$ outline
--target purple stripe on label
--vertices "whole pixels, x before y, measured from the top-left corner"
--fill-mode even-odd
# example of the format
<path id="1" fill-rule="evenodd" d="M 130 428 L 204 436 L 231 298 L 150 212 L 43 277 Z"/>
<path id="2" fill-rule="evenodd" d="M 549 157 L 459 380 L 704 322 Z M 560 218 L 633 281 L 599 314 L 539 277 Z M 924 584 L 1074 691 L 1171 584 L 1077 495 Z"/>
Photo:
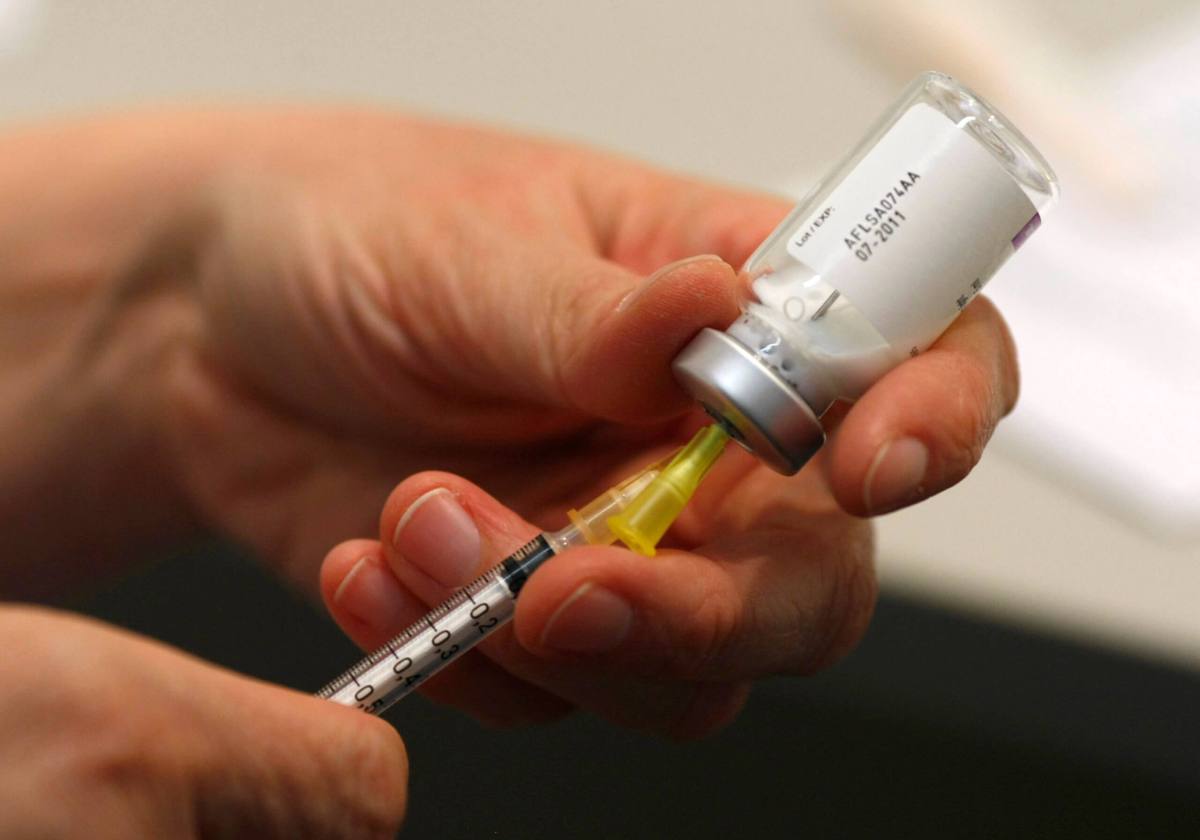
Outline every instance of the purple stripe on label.
<path id="1" fill-rule="evenodd" d="M 1041 223 L 1040 214 L 1035 213 L 1031 219 L 1021 228 L 1011 241 L 1014 250 L 1019 249 L 1029 237 L 1039 228 Z"/>

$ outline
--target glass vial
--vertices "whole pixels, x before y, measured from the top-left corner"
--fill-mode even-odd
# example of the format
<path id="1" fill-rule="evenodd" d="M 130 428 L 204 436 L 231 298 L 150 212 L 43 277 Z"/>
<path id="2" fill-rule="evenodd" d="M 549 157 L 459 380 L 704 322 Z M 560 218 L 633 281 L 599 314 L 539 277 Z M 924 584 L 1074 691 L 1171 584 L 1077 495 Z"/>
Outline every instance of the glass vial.
<path id="1" fill-rule="evenodd" d="M 886 371 L 927 348 L 951 323 L 1007 259 L 1038 226 L 1059 193 L 1056 176 L 1036 149 L 992 106 L 949 76 L 931 71 L 919 76 L 855 149 L 809 193 L 746 262 L 740 273 L 745 291 L 741 316 L 724 332 L 703 330 L 676 359 L 673 370 L 685 388 L 744 446 L 781 473 L 795 473 L 825 441 L 818 418 L 837 400 L 855 400 Z"/>

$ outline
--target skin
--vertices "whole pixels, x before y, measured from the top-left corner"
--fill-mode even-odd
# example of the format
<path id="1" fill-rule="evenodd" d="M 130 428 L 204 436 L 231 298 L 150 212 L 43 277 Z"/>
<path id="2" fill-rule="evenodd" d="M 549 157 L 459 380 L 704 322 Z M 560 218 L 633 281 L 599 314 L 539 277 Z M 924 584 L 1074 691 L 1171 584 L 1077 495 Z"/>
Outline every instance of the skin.
<path id="1" fill-rule="evenodd" d="M 695 181 L 587 149 L 463 126 L 349 109 L 150 113 L 31 128 L 0 140 L 0 438 L 24 443 L 0 453 L 6 553 L 0 584 L 6 594 L 43 598 L 194 529 L 218 529 L 248 544 L 285 577 L 323 596 L 342 627 L 365 648 L 378 644 L 453 590 L 424 572 L 438 557 L 398 551 L 392 537 L 401 518 L 430 490 L 444 489 L 478 533 L 478 572 L 616 481 L 679 444 L 701 421 L 670 377 L 669 361 L 701 327 L 725 327 L 737 312 L 737 266 L 790 208 L 786 201 Z M 514 623 L 427 686 L 430 695 L 496 724 L 546 720 L 579 706 L 622 724 L 682 737 L 704 734 L 733 718 L 755 678 L 821 669 L 852 648 L 867 627 L 875 596 L 870 524 L 862 517 L 916 502 L 963 479 L 1016 397 L 1016 363 L 1009 334 L 991 304 L 978 298 L 930 351 L 891 372 L 857 403 L 828 417 L 830 439 L 818 459 L 792 479 L 773 474 L 738 449 L 725 456 L 652 563 L 617 548 L 580 549 L 546 564 L 524 589 Z M 0 691 L 0 744 L 56 754 L 71 772 L 34 774 L 22 782 L 21 810 L 0 793 L 0 813 L 24 826 L 54 826 L 63 792 L 96 798 L 116 837 L 133 824 L 142 835 L 338 836 L 331 812 L 355 829 L 345 836 L 386 835 L 402 819 L 405 770 L 400 739 L 378 720 L 214 669 L 157 645 L 60 614 L 0 607 L 0 634 L 13 637 L 0 670 L 12 676 L 66 638 L 87 663 L 58 676 L 62 701 L 48 712 L 9 678 Z M 582 587 L 603 588 L 633 609 L 628 635 L 615 648 L 571 653 L 547 642 L 547 627 Z M 920 440 L 928 454 L 916 482 L 886 499 L 871 491 L 888 445 Z M 381 606 L 365 618 L 335 598 L 353 568 L 370 569 Z M 262 721 L 231 736 L 216 709 L 253 701 Z M 311 739 L 279 739 L 281 727 L 302 717 Z M 115 763 L 88 764 L 92 739 Z M 100 691 L 104 704 L 68 702 Z M 133 700 L 146 715 L 123 714 Z"/>

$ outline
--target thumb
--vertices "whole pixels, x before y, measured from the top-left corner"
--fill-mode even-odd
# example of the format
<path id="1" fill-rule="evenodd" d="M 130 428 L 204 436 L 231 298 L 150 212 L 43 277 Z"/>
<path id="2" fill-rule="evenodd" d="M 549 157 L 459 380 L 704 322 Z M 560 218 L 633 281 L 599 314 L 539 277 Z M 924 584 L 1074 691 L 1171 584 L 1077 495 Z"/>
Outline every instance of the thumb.
<path id="1" fill-rule="evenodd" d="M 646 278 L 623 286 L 624 293 L 615 301 L 610 289 L 592 301 L 572 300 L 559 295 L 564 340 L 544 350 L 552 354 L 556 370 L 555 383 L 557 402 L 591 415 L 622 422 L 645 422 L 664 419 L 683 410 L 689 401 L 670 373 L 670 363 L 697 332 L 706 327 L 724 328 L 737 316 L 736 275 L 732 268 L 717 256 L 703 255 L 668 264 Z M 628 273 L 608 264 L 611 271 Z"/>
<path id="2" fill-rule="evenodd" d="M 382 720 L 348 708 L 282 688 L 219 672 L 226 685 L 223 691 L 210 695 L 207 712 L 194 732 L 206 746 L 207 761 L 201 761 L 195 783 L 199 836 L 392 838 L 402 822 L 406 806 L 407 762 L 404 746 L 396 730 Z M 252 713 L 252 725 L 248 724 L 246 713 Z"/>

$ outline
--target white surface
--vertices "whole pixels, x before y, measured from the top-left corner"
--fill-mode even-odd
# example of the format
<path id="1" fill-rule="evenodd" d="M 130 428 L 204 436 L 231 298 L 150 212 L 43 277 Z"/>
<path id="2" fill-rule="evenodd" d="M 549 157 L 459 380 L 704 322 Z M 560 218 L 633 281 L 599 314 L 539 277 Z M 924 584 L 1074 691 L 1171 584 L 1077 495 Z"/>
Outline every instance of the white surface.
<path id="1" fill-rule="evenodd" d="M 1134 45 L 1166 30 L 1186 35 L 1180 0 L 1109 3 L 1099 16 L 1092 2 L 1015 0 L 989 10 L 1031 35 L 1022 41 L 972 13 L 981 3 L 912 4 L 927 18 L 901 16 L 910 6 L 892 4 L 881 39 L 871 42 L 839 3 L 778 0 L 733 5 L 715 0 L 592 3 L 260 0 L 176 0 L 45 0 L 36 25 L 0 67 L 0 120 L 164 99 L 358 99 L 463 115 L 567 135 L 721 179 L 780 191 L 835 162 L 917 70 L 935 66 L 977 84 L 1041 145 L 1064 179 L 1064 210 L 1033 237 L 989 289 L 1008 307 L 1025 361 L 1025 392 L 1019 413 L 974 476 L 942 497 L 881 522 L 881 574 L 888 587 L 1182 662 L 1200 664 L 1200 541 L 1178 528 L 1175 544 L 1154 537 L 1164 522 L 1188 522 L 1196 498 L 1196 324 L 1193 319 L 1200 236 L 1190 179 L 1199 171 L 1195 100 L 1179 97 L 1197 77 L 1190 46 L 1162 58 L 1164 69 L 1152 73 L 1153 49 L 1137 59 L 1148 76 L 1126 75 Z M 1132 201 L 1124 177 L 1103 177 L 1146 162 L 1152 174 L 1160 164 L 1173 207 L 1162 231 L 1147 221 L 1165 206 L 1157 199 L 1120 217 L 1109 208 Z M 1126 114 L 1156 128 L 1141 152 L 1118 136 Z"/>
<path id="2" fill-rule="evenodd" d="M 1140 142 L 1119 162 L 1139 187 L 1132 195 L 1098 184 L 1067 155 L 1060 166 L 1065 198 L 1013 270 L 1014 282 L 995 285 L 995 296 L 1016 330 L 1025 364 L 1023 407 L 1002 432 L 1002 442 L 1062 473 L 1073 485 L 1152 531 L 1185 540 L 1200 537 L 1200 280 L 1200 170 L 1196 143 L 1200 135 L 1200 19 L 1197 15 L 1130 47 L 1131 56 L 1114 61 L 1096 81 L 1111 94 L 1112 111 Z"/>
<path id="3" fill-rule="evenodd" d="M 40 8 L 38 0 L 0 0 L 0 60 L 29 47 L 36 33 Z"/>
<path id="4" fill-rule="evenodd" d="M 878 521 L 883 556 L 878 570 L 884 587 L 1076 639 L 1194 668 L 1200 667 L 1200 545 L 1163 543 L 1107 514 L 1084 498 L 1065 492 L 1060 481 L 1046 478 L 1010 458 L 993 451 L 964 483 L 932 500 Z"/>

